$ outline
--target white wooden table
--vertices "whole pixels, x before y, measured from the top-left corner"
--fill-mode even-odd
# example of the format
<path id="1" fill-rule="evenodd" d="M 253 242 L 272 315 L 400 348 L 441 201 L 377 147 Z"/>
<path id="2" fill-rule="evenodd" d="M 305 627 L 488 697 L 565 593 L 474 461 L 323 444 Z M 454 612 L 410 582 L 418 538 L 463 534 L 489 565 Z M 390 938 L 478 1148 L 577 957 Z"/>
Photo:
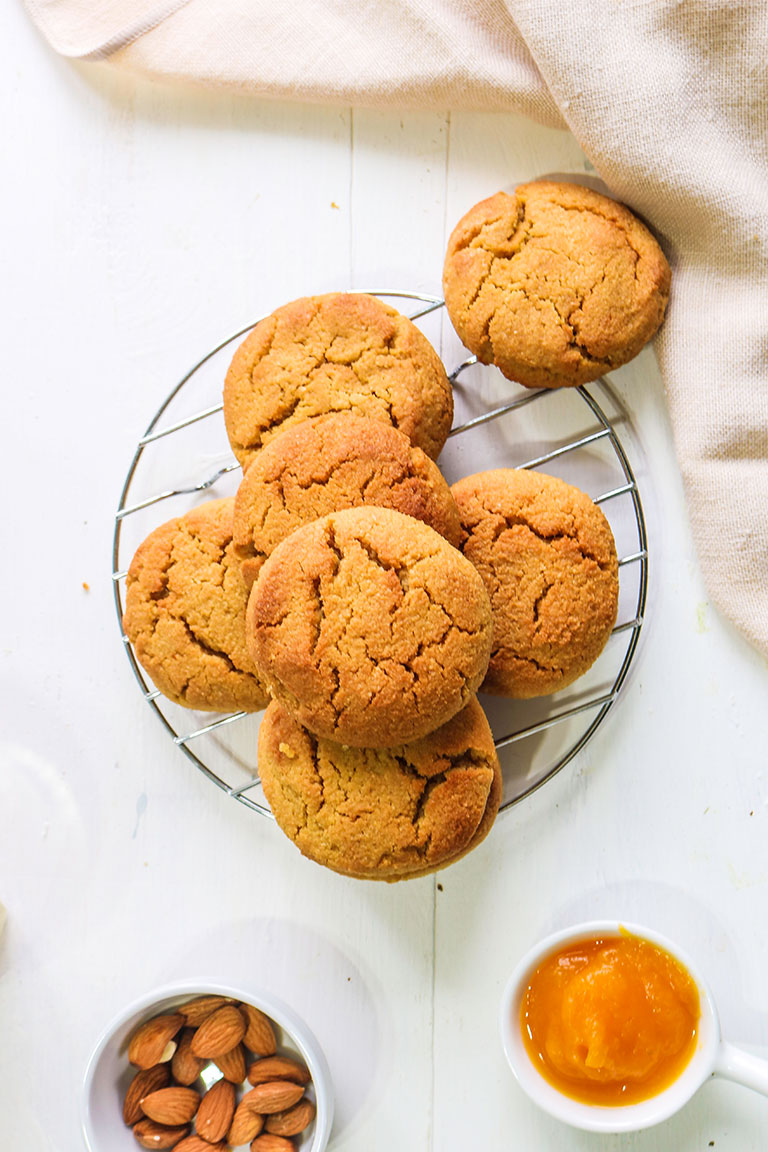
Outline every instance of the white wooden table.
<path id="1" fill-rule="evenodd" d="M 641 648 L 624 698 L 584 751 L 542 790 L 503 816 L 479 851 L 438 876 L 392 886 L 351 882 L 312 865 L 268 822 L 219 792 L 179 754 L 142 701 L 122 650 L 112 604 L 110 553 L 114 511 L 132 450 L 156 407 L 180 374 L 221 337 L 296 295 L 381 284 L 437 293 L 449 228 L 471 204 L 501 187 L 543 173 L 589 167 L 573 138 L 512 116 L 381 112 L 268 104 L 218 92 L 183 90 L 57 59 L 44 47 L 17 2 L 0 11 L 4 135 L 3 542 L 0 894 L 10 917 L 0 948 L 0 1148 L 80 1150 L 78 1107 L 82 1073 L 95 1038 L 110 1015 L 154 985 L 177 977 L 242 981 L 268 986 L 304 1014 L 327 1051 L 338 1093 L 333 1152 L 594 1149 L 763 1152 L 768 1138 L 768 1102 L 730 1083 L 707 1084 L 686 1111 L 659 1128 L 629 1137 L 598 1138 L 565 1129 L 536 1111 L 514 1084 L 501 1052 L 496 1018 L 503 982 L 520 953 L 543 933 L 577 919 L 613 915 L 657 927 L 697 957 L 713 985 L 728 1038 L 754 1048 L 768 1047 L 768 777 L 766 761 L 766 663 L 709 607 L 691 541 L 661 383 L 650 350 L 613 377 L 643 446 L 636 458 L 651 538 L 650 597 Z"/>

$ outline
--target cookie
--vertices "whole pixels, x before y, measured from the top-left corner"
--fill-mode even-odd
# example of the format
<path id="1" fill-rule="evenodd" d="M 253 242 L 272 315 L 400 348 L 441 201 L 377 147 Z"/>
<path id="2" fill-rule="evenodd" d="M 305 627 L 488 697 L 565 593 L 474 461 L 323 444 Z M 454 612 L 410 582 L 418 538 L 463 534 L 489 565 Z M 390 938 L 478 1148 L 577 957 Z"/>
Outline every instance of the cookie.
<path id="1" fill-rule="evenodd" d="M 363 505 L 386 506 L 426 522 L 456 547 L 461 541 L 461 525 L 449 487 L 435 463 L 395 428 L 377 420 L 344 413 L 317 417 L 284 430 L 259 452 L 245 474 L 235 500 L 234 525 L 235 551 L 242 561 L 244 577 L 249 586 L 276 545 L 297 528 L 332 511 Z"/>
<path id="2" fill-rule="evenodd" d="M 245 469 L 259 449 L 279 431 L 309 417 L 342 411 L 370 417 L 395 426 L 430 457 L 437 458 L 450 430 L 453 413 L 452 390 L 441 361 L 424 335 L 405 317 L 373 297 L 362 294 L 333 294 L 299 299 L 280 308 L 258 323 L 236 351 L 224 383 L 224 415 L 227 431 L 235 455 Z"/>
<path id="3" fill-rule="evenodd" d="M 502 191 L 473 207 L 457 225 L 449 241 L 443 279 L 446 307 L 459 337 L 482 363 L 495 364 L 505 376 L 529 387 L 551 388 L 586 383 L 631 360 L 654 334 L 663 320 L 670 287 L 670 268 L 654 236 L 626 207 L 580 185 L 544 181 L 520 185 L 512 196 Z"/>
<path id="4" fill-rule="evenodd" d="M 454 717 L 436 731 L 415 742 L 388 749 L 353 748 L 312 736 L 277 700 L 270 703 L 259 730 L 258 763 L 262 786 L 278 825 L 307 857 L 342 874 L 364 879 L 395 880 L 424 875 L 455 861 L 480 843 L 492 825 L 501 799 L 501 773 L 488 721 L 475 697 Z"/>
<path id="5" fill-rule="evenodd" d="M 483 691 L 519 698 L 547 695 L 566 687 L 587 671 L 600 654 L 615 624 L 618 604 L 618 564 L 613 534 L 602 512 L 585 493 L 559 479 L 533 471 L 505 469 L 476 474 L 456 482 L 452 488 L 461 515 L 464 534 L 463 552 L 482 575 L 491 600 L 493 615 L 493 648 Z"/>
<path id="6" fill-rule="evenodd" d="M 137 659 L 159 690 L 172 701 L 193 709 L 226 712 L 242 710 L 254 712 L 265 707 L 269 697 L 247 651 L 245 641 L 245 617 L 248 595 L 232 546 L 233 499 L 211 501 L 157 528 L 139 547 L 128 570 L 123 626 Z"/>
<path id="7" fill-rule="evenodd" d="M 249 650 L 272 695 L 315 735 L 358 747 L 387 747 L 418 739 L 451 719 L 467 702 L 485 676 L 491 644 L 491 611 L 482 579 L 470 563 L 429 526 L 391 509 L 363 507 L 332 513 L 301 528 L 277 546 L 263 566 L 250 594 L 245 625 Z"/>

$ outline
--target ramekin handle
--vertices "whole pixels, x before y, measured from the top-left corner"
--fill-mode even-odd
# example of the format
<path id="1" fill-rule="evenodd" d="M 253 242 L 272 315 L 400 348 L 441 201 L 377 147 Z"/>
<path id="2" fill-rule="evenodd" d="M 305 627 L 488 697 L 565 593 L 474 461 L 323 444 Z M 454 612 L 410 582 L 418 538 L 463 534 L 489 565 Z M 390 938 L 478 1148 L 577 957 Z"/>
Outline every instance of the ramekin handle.
<path id="1" fill-rule="evenodd" d="M 768 1059 L 756 1056 L 726 1042 L 722 1042 L 716 1057 L 713 1074 L 736 1082 L 768 1096 Z"/>

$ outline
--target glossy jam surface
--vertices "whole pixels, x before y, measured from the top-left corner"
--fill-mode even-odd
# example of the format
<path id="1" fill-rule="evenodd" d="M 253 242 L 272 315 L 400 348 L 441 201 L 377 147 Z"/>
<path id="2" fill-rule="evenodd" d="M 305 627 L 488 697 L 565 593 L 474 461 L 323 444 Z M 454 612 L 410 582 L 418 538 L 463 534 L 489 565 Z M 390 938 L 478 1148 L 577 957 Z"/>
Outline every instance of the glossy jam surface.
<path id="1" fill-rule="evenodd" d="M 685 1068 L 695 1049 L 700 1011 L 698 989 L 686 969 L 670 954 L 646 940 L 627 933 L 573 943 L 547 957 L 533 973 L 521 1005 L 520 1024 L 528 1054 L 543 1077 L 559 1091 L 581 1102 L 611 1106 L 634 1103 L 650 1098 L 671 1084 Z"/>

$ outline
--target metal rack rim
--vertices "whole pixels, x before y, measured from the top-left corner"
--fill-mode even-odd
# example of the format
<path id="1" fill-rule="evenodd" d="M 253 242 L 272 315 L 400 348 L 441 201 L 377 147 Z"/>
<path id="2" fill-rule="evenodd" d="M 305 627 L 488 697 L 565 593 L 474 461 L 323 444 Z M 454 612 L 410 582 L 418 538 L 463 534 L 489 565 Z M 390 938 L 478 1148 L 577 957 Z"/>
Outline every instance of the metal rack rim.
<path id="1" fill-rule="evenodd" d="M 587 387 L 583 385 L 577 389 L 601 427 L 600 431 L 587 435 L 518 466 L 522 468 L 532 468 L 596 441 L 608 438 L 627 483 L 600 495 L 594 503 L 604 502 L 624 495 L 631 497 L 637 527 L 639 548 L 636 553 L 619 559 L 619 567 L 638 562 L 641 569 L 634 618 L 615 627 L 611 635 L 631 631 L 623 660 L 609 692 L 496 740 L 497 747 L 502 748 L 552 727 L 594 707 L 600 709 L 589 726 L 550 770 L 501 805 L 503 811 L 519 803 L 554 777 L 581 751 L 615 703 L 625 682 L 636 651 L 645 614 L 648 580 L 648 545 L 646 524 L 636 479 L 623 446 L 611 422 Z M 182 377 L 157 410 L 138 444 L 123 485 L 115 518 L 112 555 L 112 574 L 114 602 L 122 634 L 121 581 L 127 577 L 127 570 L 118 568 L 122 522 L 126 517 L 169 497 L 206 490 L 222 475 L 237 468 L 236 462 L 219 469 L 213 476 L 191 487 L 167 491 L 130 506 L 125 502 L 143 452 L 152 444 L 222 410 L 220 403 L 156 431 L 158 423 L 186 383 L 213 357 L 253 328 L 258 320 L 230 335 L 208 352 Z M 179 734 L 158 704 L 159 690 L 149 687 L 127 637 L 121 636 L 131 667 L 146 701 L 158 716 L 175 744 L 202 773 L 224 792 L 270 819 L 274 819 L 268 807 L 246 794 L 259 785 L 259 775 L 239 787 L 233 787 L 220 778 L 188 745 L 191 740 L 244 718 L 248 713 L 227 714 L 191 732 Z M 553 393 L 553 389 L 538 389 L 520 396 L 451 430 L 449 438 L 481 426 Z M 409 315 L 413 321 L 438 310 L 444 303 L 442 298 L 427 293 L 413 293 L 401 290 L 354 290 L 358 293 L 424 302 L 427 307 Z M 478 362 L 472 355 L 456 367 L 448 378 L 454 383 L 463 371 Z"/>

